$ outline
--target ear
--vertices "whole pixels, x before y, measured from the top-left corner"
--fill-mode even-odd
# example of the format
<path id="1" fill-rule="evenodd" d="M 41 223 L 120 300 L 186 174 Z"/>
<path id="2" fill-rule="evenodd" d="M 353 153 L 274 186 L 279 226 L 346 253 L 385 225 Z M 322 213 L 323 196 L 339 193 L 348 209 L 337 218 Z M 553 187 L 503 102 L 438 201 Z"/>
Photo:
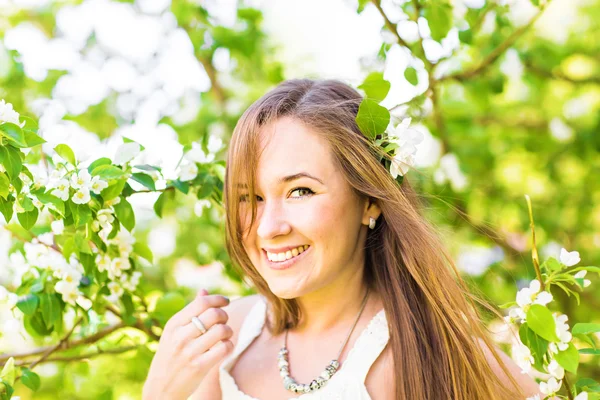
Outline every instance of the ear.
<path id="1" fill-rule="evenodd" d="M 364 202 L 363 214 L 362 219 L 362 224 L 369 226 L 370 218 L 377 220 L 381 213 L 381 210 L 376 200 L 371 198 L 367 198 Z"/>

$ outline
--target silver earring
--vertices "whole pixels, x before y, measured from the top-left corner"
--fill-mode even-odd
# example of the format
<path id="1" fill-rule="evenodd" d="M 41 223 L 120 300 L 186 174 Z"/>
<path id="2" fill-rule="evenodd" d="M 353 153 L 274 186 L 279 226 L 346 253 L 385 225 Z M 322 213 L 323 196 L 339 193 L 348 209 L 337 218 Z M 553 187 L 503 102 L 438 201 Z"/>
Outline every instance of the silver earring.
<path id="1" fill-rule="evenodd" d="M 370 217 L 369 222 L 369 227 L 370 229 L 374 229 L 376 224 L 376 220 L 372 217 Z"/>

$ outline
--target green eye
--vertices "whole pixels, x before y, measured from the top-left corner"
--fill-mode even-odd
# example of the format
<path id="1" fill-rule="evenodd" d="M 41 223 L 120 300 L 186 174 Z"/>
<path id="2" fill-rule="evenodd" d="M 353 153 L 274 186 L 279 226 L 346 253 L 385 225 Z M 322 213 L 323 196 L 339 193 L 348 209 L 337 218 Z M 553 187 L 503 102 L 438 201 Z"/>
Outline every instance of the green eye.
<path id="1" fill-rule="evenodd" d="M 292 193 L 299 191 L 300 192 L 305 192 L 308 194 L 298 196 L 294 196 L 297 198 L 301 198 L 314 194 L 314 193 L 311 189 L 304 187 L 300 188 L 297 188 L 292 191 Z"/>

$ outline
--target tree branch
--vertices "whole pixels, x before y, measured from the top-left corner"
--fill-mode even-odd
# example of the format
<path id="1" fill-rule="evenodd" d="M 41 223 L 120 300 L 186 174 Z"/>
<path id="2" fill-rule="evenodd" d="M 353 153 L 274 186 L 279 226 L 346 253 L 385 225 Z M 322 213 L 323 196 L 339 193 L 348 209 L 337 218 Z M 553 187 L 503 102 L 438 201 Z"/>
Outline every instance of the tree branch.
<path id="1" fill-rule="evenodd" d="M 600 76 L 592 76 L 587 78 L 579 79 L 575 79 L 567 76 L 559 71 L 549 71 L 543 68 L 533 64 L 531 61 L 524 60 L 523 63 L 528 70 L 538 75 L 543 77 L 552 79 L 561 80 L 572 83 L 577 84 L 586 84 L 590 83 L 595 84 L 600 84 Z"/>
<path id="2" fill-rule="evenodd" d="M 71 356 L 63 356 L 49 357 L 42 362 L 68 362 L 84 360 L 102 355 L 111 354 L 119 354 L 133 350 L 136 350 L 144 345 L 130 345 L 132 346 L 127 346 L 105 350 L 100 349 L 96 352 L 94 352 L 83 354 Z M 22 366 L 27 364 L 26 360 L 19 362 L 15 362 L 15 365 Z"/>
<path id="3" fill-rule="evenodd" d="M 47 353 L 47 357 L 55 351 L 61 349 L 68 349 L 77 347 L 81 345 L 94 343 L 114 332 L 117 330 L 127 326 L 123 321 L 108 327 L 92 335 L 82 338 L 72 340 L 68 340 L 75 327 L 81 322 L 82 318 L 74 324 L 72 329 L 58 344 L 39 348 L 19 353 L 5 353 L 0 355 L 0 362 L 6 361 L 10 358 L 21 359 Z M 5 365 L 2 362 L 0 365 Z"/>
<path id="4" fill-rule="evenodd" d="M 388 17 L 383 10 L 381 6 L 381 0 L 370 0 L 375 6 L 383 18 L 385 25 L 391 33 L 395 35 L 399 43 L 410 50 L 411 46 L 405 41 L 401 37 L 398 32 L 397 24 L 391 22 L 391 21 Z"/>
<path id="5" fill-rule="evenodd" d="M 463 81 L 476 76 L 482 73 L 490 66 L 529 29 L 542 14 L 545 7 L 541 6 L 539 12 L 525 25 L 519 28 L 514 32 L 497 47 L 476 67 L 470 70 L 456 73 L 441 77 L 438 81 L 449 80 L 454 80 Z"/>

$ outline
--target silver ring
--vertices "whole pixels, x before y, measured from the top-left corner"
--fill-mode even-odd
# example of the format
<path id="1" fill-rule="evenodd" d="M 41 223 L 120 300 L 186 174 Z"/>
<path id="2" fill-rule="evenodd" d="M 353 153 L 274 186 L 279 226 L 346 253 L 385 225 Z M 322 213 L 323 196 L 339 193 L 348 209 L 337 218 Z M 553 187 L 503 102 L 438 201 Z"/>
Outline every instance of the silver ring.
<path id="1" fill-rule="evenodd" d="M 207 329 L 197 316 L 195 316 L 191 318 L 191 322 L 200 330 L 201 334 L 203 334 L 207 332 Z"/>

